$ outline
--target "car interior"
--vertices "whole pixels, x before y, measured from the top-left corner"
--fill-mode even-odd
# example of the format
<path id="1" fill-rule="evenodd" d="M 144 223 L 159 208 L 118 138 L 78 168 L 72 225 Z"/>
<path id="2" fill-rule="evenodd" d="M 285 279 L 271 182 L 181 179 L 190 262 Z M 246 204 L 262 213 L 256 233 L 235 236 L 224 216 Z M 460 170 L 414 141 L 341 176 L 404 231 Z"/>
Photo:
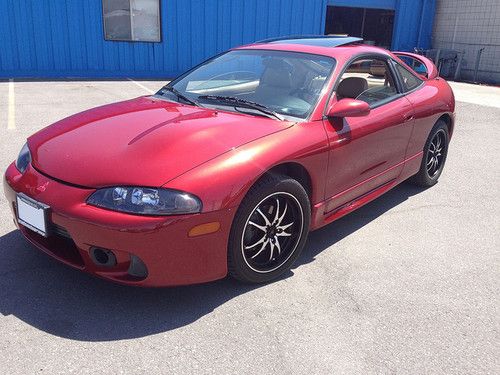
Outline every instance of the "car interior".
<path id="1" fill-rule="evenodd" d="M 188 92 L 200 95 L 208 95 L 231 96 L 263 104 L 280 113 L 298 117 L 305 117 L 318 98 L 325 81 L 330 73 L 331 67 L 311 60 L 294 58 L 283 58 L 267 57 L 259 61 L 259 68 L 252 67 L 245 71 L 240 68 L 227 72 L 222 75 L 216 75 L 204 81 L 191 81 L 186 88 Z"/>
<path id="2" fill-rule="evenodd" d="M 326 75 L 321 76 L 318 72 L 308 71 L 307 68 L 298 64 L 293 65 L 285 61 L 276 59 L 270 59 L 264 61 L 265 68 L 259 80 L 259 83 L 254 92 L 248 96 L 256 102 L 265 103 L 269 106 L 275 106 L 280 108 L 285 112 L 292 114 L 297 113 L 306 113 L 317 98 L 326 78 Z"/>
<path id="3" fill-rule="evenodd" d="M 393 77 L 386 62 L 382 60 L 374 59 L 362 59 L 354 62 L 346 69 L 341 78 L 336 90 L 336 96 L 338 100 L 349 98 L 365 101 L 372 106 L 388 99 L 397 94 L 397 91 Z"/>
<path id="4" fill-rule="evenodd" d="M 191 94 L 235 97 L 261 104 L 281 114 L 304 118 L 316 102 L 332 67 L 319 61 L 302 58 L 265 56 L 242 64 L 238 59 L 228 59 L 225 63 L 225 72 L 207 72 L 197 79 L 188 81 L 185 88 Z M 378 58 L 361 58 L 352 62 L 342 75 L 336 90 L 336 96 L 338 100 L 349 98 L 365 101 L 372 107 L 388 100 L 398 94 L 393 76 L 386 61 Z"/>

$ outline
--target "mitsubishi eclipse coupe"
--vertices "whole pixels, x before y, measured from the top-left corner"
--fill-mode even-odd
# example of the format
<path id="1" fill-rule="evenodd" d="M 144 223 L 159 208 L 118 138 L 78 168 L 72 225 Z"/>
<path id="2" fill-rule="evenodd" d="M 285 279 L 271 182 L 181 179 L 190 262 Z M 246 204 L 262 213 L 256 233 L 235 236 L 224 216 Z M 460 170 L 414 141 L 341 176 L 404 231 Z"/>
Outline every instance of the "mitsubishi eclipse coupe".
<path id="1" fill-rule="evenodd" d="M 160 89 L 156 94 L 95 108 L 61 120 L 30 136 L 17 158 L 6 170 L 4 187 L 16 224 L 24 236 L 40 249 L 68 265 L 119 283 L 144 286 L 168 286 L 206 282 L 230 275 L 243 282 L 260 283 L 276 279 L 293 265 L 304 247 L 309 232 L 330 223 L 369 202 L 407 179 L 423 187 L 434 186 L 442 173 L 454 124 L 455 100 L 449 85 L 441 78 L 432 62 L 423 56 L 365 45 L 358 38 L 309 36 L 270 39 L 233 49 L 206 61 Z"/>

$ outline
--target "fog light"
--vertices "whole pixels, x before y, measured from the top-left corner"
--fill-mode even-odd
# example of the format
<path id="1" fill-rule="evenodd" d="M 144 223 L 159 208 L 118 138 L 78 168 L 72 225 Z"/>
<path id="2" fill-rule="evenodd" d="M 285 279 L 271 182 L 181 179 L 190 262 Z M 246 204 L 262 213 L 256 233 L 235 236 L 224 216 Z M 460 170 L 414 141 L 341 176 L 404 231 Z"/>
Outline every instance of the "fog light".
<path id="1" fill-rule="evenodd" d="M 116 257 L 114 253 L 110 250 L 98 248 L 92 248 L 90 251 L 90 256 L 92 260 L 97 266 L 106 267 L 112 267 L 116 265 L 117 263 Z"/>

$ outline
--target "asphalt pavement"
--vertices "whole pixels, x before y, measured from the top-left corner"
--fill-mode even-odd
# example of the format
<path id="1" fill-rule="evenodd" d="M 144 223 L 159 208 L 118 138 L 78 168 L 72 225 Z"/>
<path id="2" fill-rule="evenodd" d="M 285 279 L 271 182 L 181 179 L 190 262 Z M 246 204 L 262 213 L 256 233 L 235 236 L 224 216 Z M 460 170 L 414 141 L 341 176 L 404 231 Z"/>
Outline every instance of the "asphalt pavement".
<path id="1" fill-rule="evenodd" d="M 500 159 L 500 88 L 453 84 L 457 99 L 457 122 L 445 169 L 437 185 L 425 190 L 403 184 L 361 209 L 324 228 L 312 233 L 297 266 L 281 280 L 264 286 L 249 286 L 227 279 L 203 285 L 176 288 L 144 289 L 119 286 L 68 268 L 44 255 L 26 242 L 15 228 L 5 199 L 0 195 L 0 370 L 6 374 L 61 373 L 190 374 L 194 373 L 243 374 L 500 374 L 500 251 L 499 193 Z M 17 155 L 27 136 L 59 119 L 87 108 L 154 92 L 162 83 L 125 81 L 0 82 L 0 168 L 2 172 Z"/>

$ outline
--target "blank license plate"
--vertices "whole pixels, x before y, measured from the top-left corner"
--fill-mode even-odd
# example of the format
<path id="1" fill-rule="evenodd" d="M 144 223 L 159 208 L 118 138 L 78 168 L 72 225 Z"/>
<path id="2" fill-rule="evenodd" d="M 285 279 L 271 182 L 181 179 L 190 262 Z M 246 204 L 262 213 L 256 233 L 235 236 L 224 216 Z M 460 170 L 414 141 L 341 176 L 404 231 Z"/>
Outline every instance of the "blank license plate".
<path id="1" fill-rule="evenodd" d="M 46 237 L 48 232 L 47 229 L 47 213 L 49 206 L 42 203 L 34 200 L 24 194 L 20 193 L 17 196 L 17 204 L 18 222 L 24 226 Z"/>

